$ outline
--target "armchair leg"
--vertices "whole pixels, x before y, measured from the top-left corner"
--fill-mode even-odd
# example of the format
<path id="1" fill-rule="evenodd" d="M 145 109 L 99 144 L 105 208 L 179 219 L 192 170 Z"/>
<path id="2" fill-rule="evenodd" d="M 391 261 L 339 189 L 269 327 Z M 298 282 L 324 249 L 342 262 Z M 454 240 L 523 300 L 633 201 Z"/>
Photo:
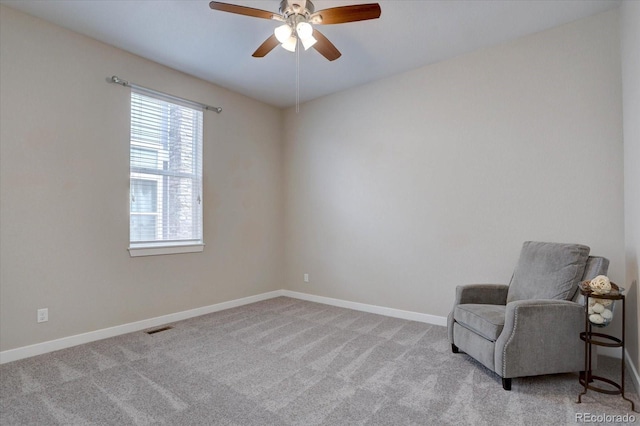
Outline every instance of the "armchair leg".
<path id="1" fill-rule="evenodd" d="M 452 353 L 459 353 L 459 349 L 455 344 L 451 344 L 451 347 Z"/>
<path id="2" fill-rule="evenodd" d="M 504 390 L 509 391 L 511 390 L 511 386 L 512 380 L 511 378 L 502 378 L 502 385 Z"/>

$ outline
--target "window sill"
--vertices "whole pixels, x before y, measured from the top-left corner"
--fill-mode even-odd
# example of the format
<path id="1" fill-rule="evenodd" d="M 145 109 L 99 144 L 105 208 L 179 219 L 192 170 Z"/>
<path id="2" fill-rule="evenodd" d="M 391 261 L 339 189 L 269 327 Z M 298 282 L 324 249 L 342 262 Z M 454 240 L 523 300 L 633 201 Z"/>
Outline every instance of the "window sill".
<path id="1" fill-rule="evenodd" d="M 202 252 L 204 247 L 204 243 L 173 244 L 168 244 L 155 244 L 135 245 L 131 245 L 128 249 L 131 257 L 162 255 L 176 254 L 189 253 Z"/>

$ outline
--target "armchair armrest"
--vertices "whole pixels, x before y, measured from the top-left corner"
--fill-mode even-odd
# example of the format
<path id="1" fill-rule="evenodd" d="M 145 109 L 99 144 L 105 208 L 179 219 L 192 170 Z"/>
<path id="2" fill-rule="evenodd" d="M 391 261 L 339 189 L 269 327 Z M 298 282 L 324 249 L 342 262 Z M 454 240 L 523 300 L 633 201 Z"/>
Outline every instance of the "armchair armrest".
<path id="1" fill-rule="evenodd" d="M 447 318 L 449 342 L 453 344 L 453 326 L 454 324 L 453 313 L 457 305 L 462 304 L 482 304 L 505 305 L 507 299 L 508 285 L 498 284 L 472 284 L 468 285 L 461 285 L 456 287 L 456 293 L 453 307 Z"/>
<path id="2" fill-rule="evenodd" d="M 504 328 L 495 345 L 495 370 L 501 377 L 506 378 L 570 372 L 582 370 L 584 363 L 584 343 L 579 336 L 585 325 L 585 315 L 583 305 L 571 301 L 559 300 L 535 299 L 537 300 L 522 300 L 508 303 L 506 307 Z"/>
<path id="3" fill-rule="evenodd" d="M 473 284 L 471 285 L 465 285 L 457 286 L 454 307 L 459 304 L 483 304 L 506 305 L 508 286 L 500 284 Z"/>

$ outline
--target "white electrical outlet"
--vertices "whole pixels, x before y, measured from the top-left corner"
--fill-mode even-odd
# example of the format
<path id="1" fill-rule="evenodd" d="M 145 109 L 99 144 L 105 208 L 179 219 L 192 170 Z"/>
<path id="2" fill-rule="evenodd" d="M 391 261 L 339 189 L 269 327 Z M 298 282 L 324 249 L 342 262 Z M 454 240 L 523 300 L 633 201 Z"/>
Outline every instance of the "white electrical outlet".
<path id="1" fill-rule="evenodd" d="M 37 309 L 37 322 L 39 323 L 48 321 L 48 308 Z"/>
<path id="2" fill-rule="evenodd" d="M 309 283 L 309 275 L 310 274 L 306 273 L 304 275 L 304 281 L 305 283 Z"/>

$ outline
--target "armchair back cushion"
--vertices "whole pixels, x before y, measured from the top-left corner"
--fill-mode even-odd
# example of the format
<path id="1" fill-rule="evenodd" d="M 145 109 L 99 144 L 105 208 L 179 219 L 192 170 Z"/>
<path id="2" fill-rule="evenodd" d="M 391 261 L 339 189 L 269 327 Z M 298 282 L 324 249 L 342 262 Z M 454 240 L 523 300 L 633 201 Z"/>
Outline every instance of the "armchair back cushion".
<path id="1" fill-rule="evenodd" d="M 582 278 L 589 255 L 590 248 L 585 245 L 537 242 L 528 241 L 523 244 L 519 260 L 511 280 L 507 296 L 507 303 L 520 300 L 539 299 L 547 299 L 570 300 L 575 293 L 576 286 Z"/>

